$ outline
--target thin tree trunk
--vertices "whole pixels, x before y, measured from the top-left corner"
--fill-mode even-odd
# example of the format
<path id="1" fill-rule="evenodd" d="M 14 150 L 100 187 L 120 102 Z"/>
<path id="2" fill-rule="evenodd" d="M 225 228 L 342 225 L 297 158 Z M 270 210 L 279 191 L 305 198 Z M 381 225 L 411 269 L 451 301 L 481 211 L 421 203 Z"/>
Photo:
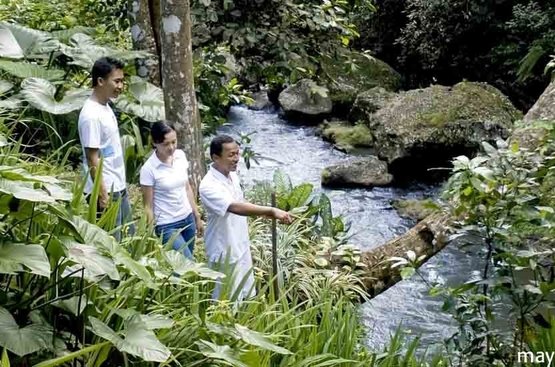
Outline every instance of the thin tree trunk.
<path id="1" fill-rule="evenodd" d="M 422 264 L 446 246 L 447 242 L 445 232 L 451 218 L 448 214 L 442 213 L 435 213 L 425 218 L 417 224 L 406 233 L 394 239 L 375 249 L 362 253 L 360 261 L 367 265 L 367 273 L 364 282 L 367 292 L 373 297 L 381 293 L 401 280 L 400 271 L 402 267 L 391 268 L 392 262 L 388 260 L 392 257 L 407 257 L 406 252 L 410 250 L 414 251 L 417 259 L 424 254 L 425 257 L 421 264 Z"/>
<path id="2" fill-rule="evenodd" d="M 161 0 L 161 21 L 160 26 L 161 46 L 162 83 L 164 95 L 166 118 L 175 124 L 177 132 L 179 144 L 184 150 L 190 163 L 190 177 L 195 191 L 198 190 L 198 185 L 206 171 L 203 156 L 203 143 L 200 118 L 195 94 L 193 70 L 193 60 L 191 30 L 190 5 L 189 0 Z"/>
<path id="3" fill-rule="evenodd" d="M 158 0 L 129 0 L 128 8 L 129 10 L 129 16 L 131 23 L 131 33 L 134 49 L 147 51 L 152 55 L 150 58 L 140 59 L 136 60 L 137 75 L 160 87 L 160 66 L 159 64 L 160 56 L 159 33 L 155 33 L 159 26 L 159 9 L 157 14 L 153 13 L 152 9 L 157 3 L 159 8 Z"/>

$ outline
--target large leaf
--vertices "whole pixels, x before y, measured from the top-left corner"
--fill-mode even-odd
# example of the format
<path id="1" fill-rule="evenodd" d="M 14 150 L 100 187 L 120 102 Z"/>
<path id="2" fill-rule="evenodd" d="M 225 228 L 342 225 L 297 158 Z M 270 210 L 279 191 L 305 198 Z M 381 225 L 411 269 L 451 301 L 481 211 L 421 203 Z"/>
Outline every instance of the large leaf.
<path id="1" fill-rule="evenodd" d="M 38 202 L 51 203 L 56 200 L 44 191 L 40 189 L 36 189 L 28 182 L 17 181 L 7 180 L 3 178 L 0 178 L 0 192 L 6 194 L 11 195 L 19 199 L 34 202 Z"/>
<path id="2" fill-rule="evenodd" d="M 66 92 L 61 101 L 57 101 L 55 97 L 56 91 L 56 87 L 46 80 L 39 78 L 26 78 L 21 84 L 21 94 L 25 100 L 38 109 L 55 115 L 66 114 L 80 109 L 90 94 L 90 90 L 86 89 L 73 89 Z"/>
<path id="3" fill-rule="evenodd" d="M 22 328 L 21 329 L 10 313 L 2 307 L 0 307 L 0 346 L 9 350 L 19 356 L 23 356 L 29 354 L 51 347 L 51 342 L 53 337 L 53 333 L 51 328 L 45 325 L 32 324 Z"/>
<path id="4" fill-rule="evenodd" d="M 118 309 L 114 312 L 124 319 L 129 319 L 132 317 L 137 316 L 145 325 L 148 330 L 153 330 L 165 328 L 171 328 L 174 324 L 173 320 L 162 315 L 153 314 L 147 315 L 140 314 L 138 311 L 131 309 Z"/>
<path id="5" fill-rule="evenodd" d="M 57 307 L 70 313 L 76 316 L 80 315 L 84 310 L 88 304 L 93 304 L 90 302 L 85 294 L 79 296 L 75 296 L 68 299 L 59 300 L 51 304 Z"/>
<path id="6" fill-rule="evenodd" d="M 0 79 L 0 95 L 3 95 L 12 89 L 14 85 L 11 83 L 5 80 Z M 1 43 L 0 46 L 1 48 Z M 1 38 L 1 34 L 0 36 Z"/>
<path id="7" fill-rule="evenodd" d="M 16 59 L 20 59 L 24 57 L 24 54 L 22 49 L 15 38 L 12 33 L 9 29 L 0 27 L 0 57 Z"/>
<path id="8" fill-rule="evenodd" d="M 8 243 L 0 244 L 0 273 L 14 274 L 18 272 L 25 271 L 25 268 L 29 269 L 29 272 L 43 276 L 50 277 L 51 270 L 49 261 L 44 248 L 40 245 L 29 245 Z"/>
<path id="9" fill-rule="evenodd" d="M 165 119 L 165 115 L 163 93 L 160 88 L 136 76 L 132 76 L 129 81 L 128 94 L 122 95 L 117 100 L 116 105 L 118 108 L 126 112 L 137 116 L 149 122 L 153 122 Z"/>
<path id="10" fill-rule="evenodd" d="M 293 354 L 288 350 L 274 344 L 269 340 L 267 336 L 261 333 L 251 330 L 244 326 L 239 324 L 235 324 L 235 328 L 239 335 L 242 340 L 248 344 L 252 345 L 281 354 Z"/>
<path id="11" fill-rule="evenodd" d="M 195 262 L 187 258 L 181 253 L 174 250 L 170 250 L 162 253 L 165 259 L 171 267 L 173 272 L 177 273 L 179 275 L 183 275 L 188 273 L 192 273 L 204 278 L 212 279 L 215 280 L 226 276 L 222 273 L 215 271 L 200 263 Z"/>
<path id="12" fill-rule="evenodd" d="M 21 25 L 12 23 L 0 22 L 0 28 L 8 29 L 10 31 L 21 48 L 26 58 L 40 57 L 44 58 L 48 57 L 50 53 L 59 49 L 61 44 L 49 34 L 45 32 L 25 27 Z"/>
<path id="13" fill-rule="evenodd" d="M 206 357 L 227 362 L 229 365 L 237 367 L 248 367 L 247 365 L 240 361 L 231 348 L 227 345 L 217 345 L 205 340 L 201 340 L 196 343 L 199 347 L 201 353 Z"/>
<path id="14" fill-rule="evenodd" d="M 95 28 L 89 27 L 80 26 L 76 26 L 76 27 L 64 30 L 52 31 L 51 34 L 52 36 L 62 42 L 67 43 L 71 38 L 73 36 L 78 33 L 80 33 L 88 35 L 93 35 L 95 32 Z"/>
<path id="15" fill-rule="evenodd" d="M 85 279 L 94 282 L 99 280 L 102 276 L 107 275 L 114 280 L 119 280 L 120 278 L 119 273 L 113 260 L 109 257 L 103 255 L 99 252 L 97 247 L 81 244 L 68 237 L 63 237 L 59 239 L 67 250 L 66 253 L 67 259 L 80 265 L 76 266 L 72 266 L 65 269 L 63 276 L 69 274 L 82 267 L 85 269 L 84 274 Z M 77 272 L 73 276 L 80 276 L 81 272 Z"/>
<path id="16" fill-rule="evenodd" d="M 133 60 L 137 58 L 144 58 L 148 56 L 148 53 L 141 51 L 127 51 L 119 50 L 97 44 L 94 39 L 87 35 L 82 33 L 76 33 L 71 37 L 69 42 L 71 46 L 62 46 L 62 52 L 73 59 L 71 63 L 82 67 L 88 70 L 90 70 L 97 59 L 101 57 L 110 56 L 122 60 Z"/>
<path id="17" fill-rule="evenodd" d="M 147 328 L 145 323 L 141 321 L 138 316 L 134 316 L 126 322 L 126 327 L 121 333 L 123 338 L 118 335 L 108 326 L 101 321 L 93 317 L 89 317 L 93 332 L 97 335 L 111 342 L 119 351 L 131 354 L 139 357 L 146 361 L 159 362 L 164 362 L 170 357 L 171 353 L 169 349 L 160 342 L 152 331 Z"/>
<path id="18" fill-rule="evenodd" d="M 0 69 L 6 72 L 11 75 L 22 79 L 34 77 L 50 80 L 58 80 L 62 79 L 65 74 L 63 70 L 55 69 L 48 69 L 42 66 L 35 64 L 27 62 L 16 62 L 8 60 L 0 60 Z"/>
<path id="19" fill-rule="evenodd" d="M 50 176 L 45 176 L 33 174 L 30 173 L 24 169 L 19 167 L 0 165 L 0 176 L 7 179 L 13 180 L 35 182 L 54 184 L 61 182 L 54 177 Z"/>
<path id="20" fill-rule="evenodd" d="M 311 194 L 313 189 L 313 185 L 309 183 L 305 183 L 295 187 L 289 195 L 287 199 L 288 203 L 288 210 L 302 206 L 306 204 Z"/>

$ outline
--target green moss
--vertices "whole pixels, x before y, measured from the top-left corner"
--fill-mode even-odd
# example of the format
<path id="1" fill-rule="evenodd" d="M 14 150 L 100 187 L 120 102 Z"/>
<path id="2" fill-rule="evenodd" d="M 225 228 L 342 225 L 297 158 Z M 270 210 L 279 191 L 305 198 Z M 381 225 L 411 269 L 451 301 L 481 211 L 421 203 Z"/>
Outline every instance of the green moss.
<path id="1" fill-rule="evenodd" d="M 327 169 L 323 169 L 321 173 L 321 176 L 322 182 L 326 182 L 331 176 L 331 174 L 329 170 Z"/>
<path id="2" fill-rule="evenodd" d="M 325 139 L 332 141 L 338 146 L 348 151 L 352 150 L 356 147 L 368 147 L 372 145 L 373 141 L 373 137 L 367 126 L 360 124 L 354 126 L 342 123 L 333 123 L 326 126 L 323 131 L 323 135 Z"/>
<path id="3" fill-rule="evenodd" d="M 441 210 L 437 203 L 430 199 L 419 200 L 413 199 L 399 199 L 393 201 L 392 204 L 393 208 L 397 210 L 398 214 L 402 217 L 415 219 L 417 220 L 421 220 L 439 210 Z"/>

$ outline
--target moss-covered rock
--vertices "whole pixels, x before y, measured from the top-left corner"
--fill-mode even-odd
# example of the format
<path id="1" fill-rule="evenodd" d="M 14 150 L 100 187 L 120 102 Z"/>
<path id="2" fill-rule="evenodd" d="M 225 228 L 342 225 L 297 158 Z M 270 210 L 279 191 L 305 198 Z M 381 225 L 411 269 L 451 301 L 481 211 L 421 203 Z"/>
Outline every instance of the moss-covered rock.
<path id="1" fill-rule="evenodd" d="M 452 87 L 437 86 L 398 93 L 394 97 L 386 99 L 383 106 L 373 113 L 370 108 L 365 114 L 365 119 L 374 137 L 374 148 L 379 157 L 389 163 L 390 171 L 397 178 L 427 173 L 427 168 L 448 166 L 453 157 L 461 154 L 472 155 L 478 150 L 482 141 L 492 141 L 499 137 L 506 138 L 515 121 L 521 118 L 521 114 L 499 90 L 484 83 L 462 82 Z"/>
<path id="2" fill-rule="evenodd" d="M 365 148 L 372 146 L 373 137 L 368 127 L 363 124 L 357 124 L 353 125 L 348 122 L 342 121 L 333 121 L 329 122 L 324 122 L 321 126 L 321 134 L 324 139 L 333 143 L 337 149 L 348 152 L 352 152 L 356 148 L 362 147 Z"/>
<path id="3" fill-rule="evenodd" d="M 334 187 L 364 187 L 369 188 L 377 186 L 387 186 L 392 182 L 393 176 L 388 173 L 387 164 L 374 156 L 370 156 L 331 166 L 324 169 L 321 174 L 321 181 L 323 186 Z"/>
<path id="4" fill-rule="evenodd" d="M 334 105 L 340 105 L 351 106 L 360 92 L 376 87 L 381 87 L 392 92 L 398 90 L 401 84 L 401 75 L 386 63 L 368 54 L 355 51 L 349 51 L 345 50 L 338 53 L 335 58 L 323 58 L 321 65 L 324 73 L 327 80 L 331 98 Z"/>
<path id="5" fill-rule="evenodd" d="M 355 101 L 350 110 L 349 115 L 349 121 L 357 121 L 364 120 L 368 116 L 374 113 L 387 104 L 390 100 L 396 96 L 396 94 L 381 87 L 376 87 L 357 94 Z"/>
<path id="6" fill-rule="evenodd" d="M 418 199 L 396 199 L 391 202 L 392 206 L 397 212 L 401 217 L 412 219 L 419 221 L 434 213 L 439 211 L 441 209 L 437 203 L 430 199 L 416 200 Z"/>

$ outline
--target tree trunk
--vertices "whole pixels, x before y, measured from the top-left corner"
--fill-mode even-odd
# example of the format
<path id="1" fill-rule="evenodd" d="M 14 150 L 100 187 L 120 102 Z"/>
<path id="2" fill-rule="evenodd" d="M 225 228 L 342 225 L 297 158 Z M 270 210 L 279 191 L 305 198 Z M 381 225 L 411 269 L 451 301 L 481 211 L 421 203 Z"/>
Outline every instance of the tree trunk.
<path id="1" fill-rule="evenodd" d="M 129 0 L 128 8 L 131 25 L 131 33 L 134 49 L 139 50 L 143 50 L 148 52 L 153 56 L 143 59 L 137 59 L 136 63 L 137 75 L 160 87 L 160 67 L 159 63 L 160 57 L 160 49 L 159 32 L 155 32 L 159 29 L 159 2 L 156 0 Z M 155 13 L 155 7 L 158 7 L 158 14 Z"/>
<path id="2" fill-rule="evenodd" d="M 193 70 L 193 59 L 191 33 L 190 0 L 161 0 L 161 22 L 160 26 L 161 38 L 161 56 L 162 83 L 164 95 L 166 118 L 175 124 L 178 137 L 179 145 L 184 149 L 190 164 L 190 177 L 195 191 L 198 190 L 198 185 L 206 171 L 203 156 L 203 144 L 200 118 L 195 94 Z"/>
<path id="3" fill-rule="evenodd" d="M 444 213 L 436 213 L 427 217 L 412 228 L 406 233 L 394 239 L 375 249 L 362 253 L 360 261 L 367 265 L 367 273 L 364 282 L 364 284 L 370 296 L 373 297 L 379 294 L 401 280 L 400 271 L 402 267 L 391 268 L 392 262 L 388 260 L 392 257 L 407 257 L 406 252 L 410 250 L 414 251 L 417 259 L 424 254 L 422 264 L 447 245 L 446 236 L 445 232 L 451 217 Z"/>

